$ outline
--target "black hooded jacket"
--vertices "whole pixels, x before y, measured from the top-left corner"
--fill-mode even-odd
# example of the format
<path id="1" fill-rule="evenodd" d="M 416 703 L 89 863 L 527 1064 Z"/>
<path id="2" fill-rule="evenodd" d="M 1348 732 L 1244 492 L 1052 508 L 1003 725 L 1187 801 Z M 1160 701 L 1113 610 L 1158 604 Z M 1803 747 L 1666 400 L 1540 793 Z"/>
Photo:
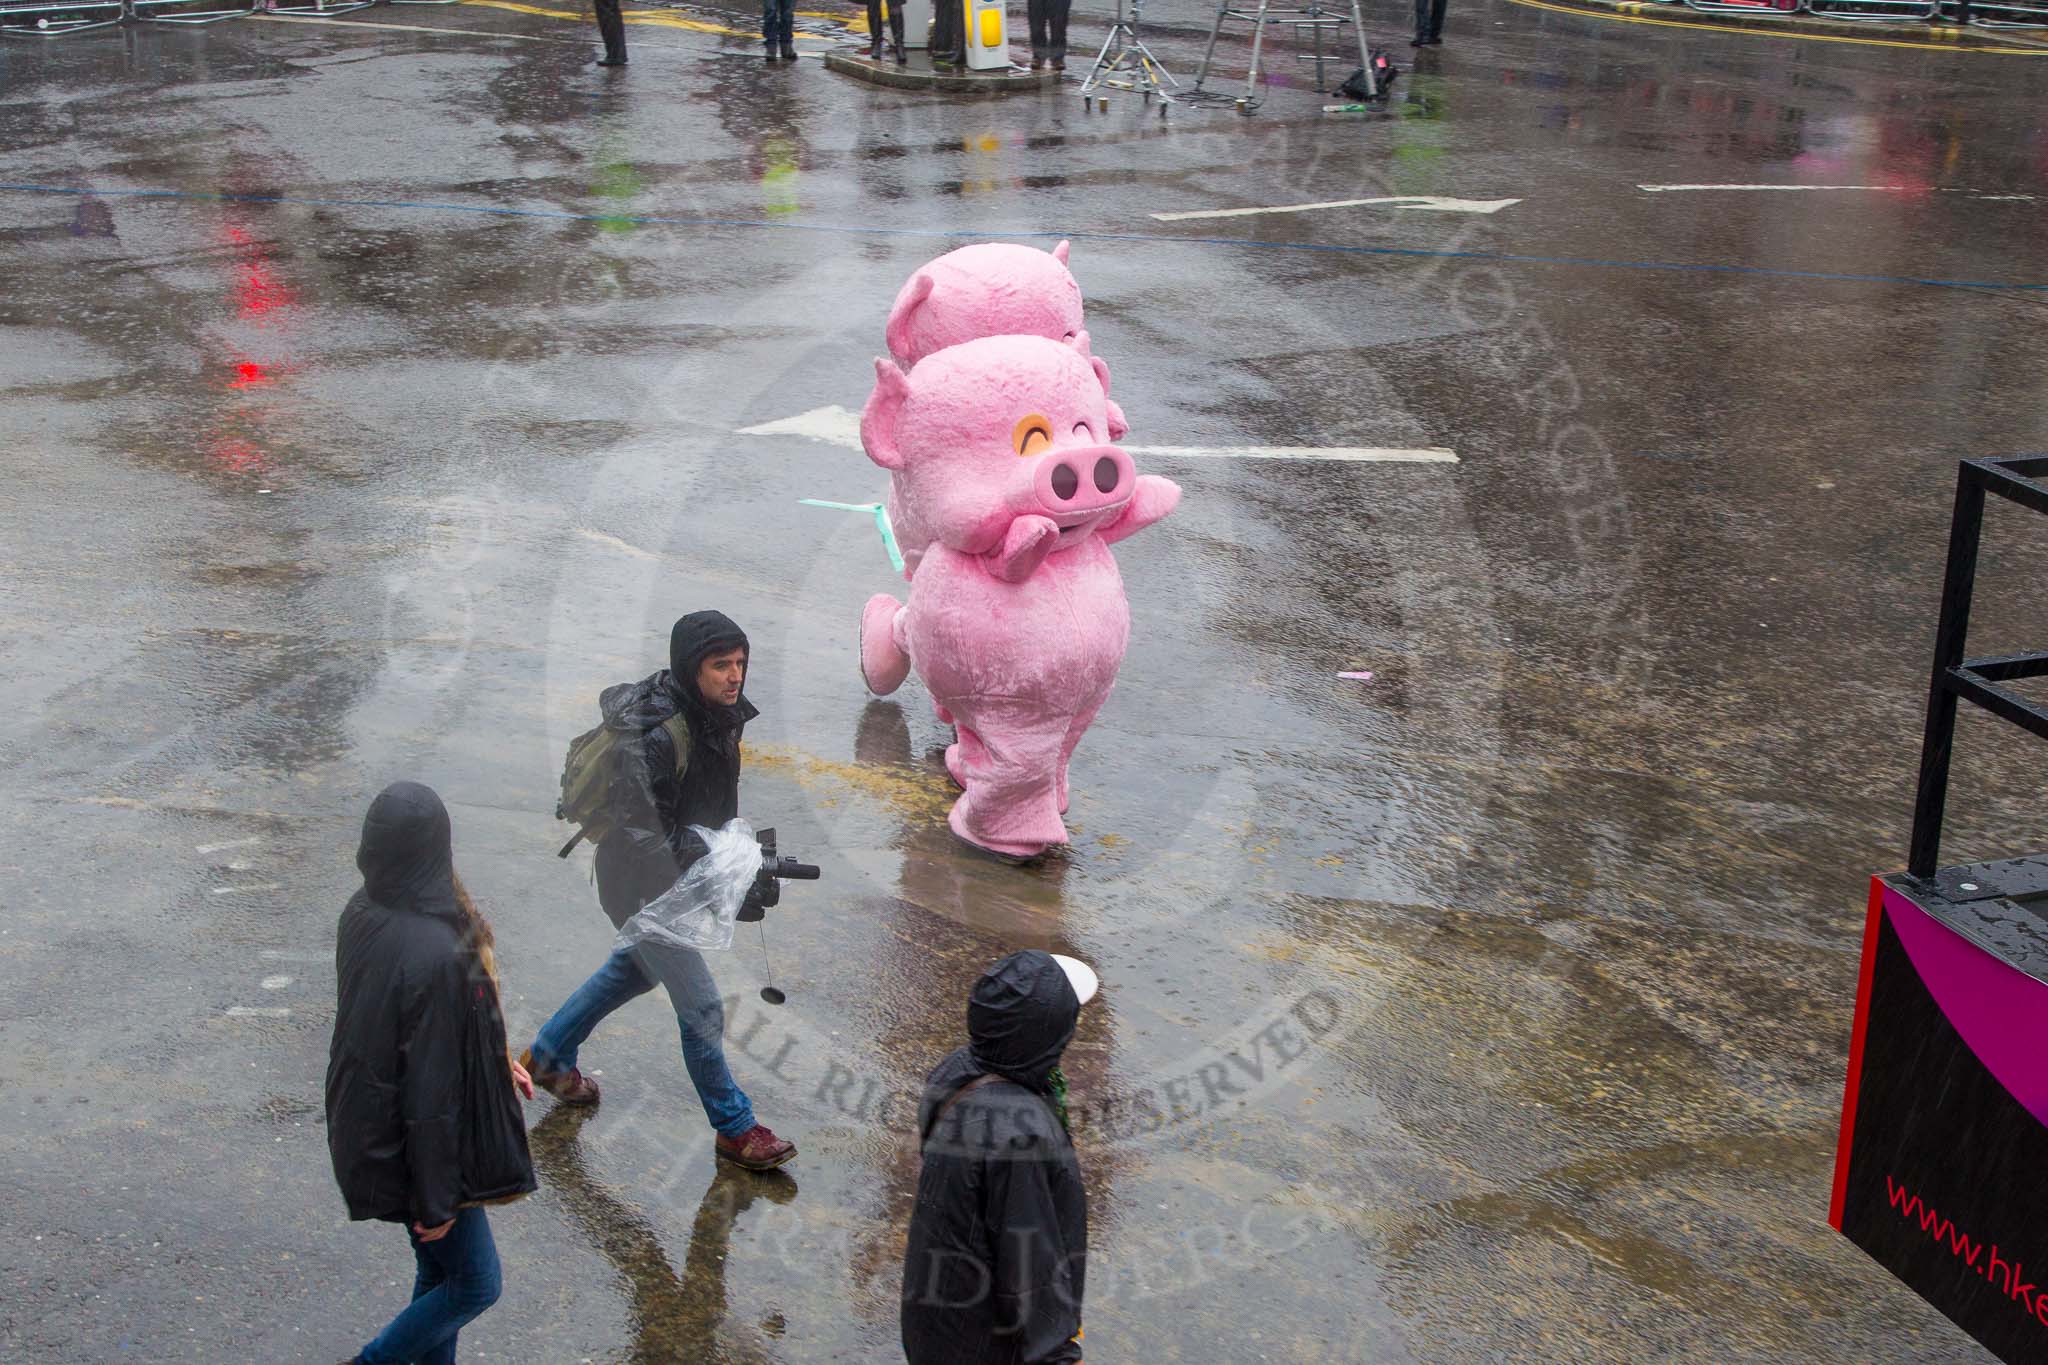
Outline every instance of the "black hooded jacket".
<path id="1" fill-rule="evenodd" d="M 951 1054 L 930 1074 L 919 1112 L 922 1164 L 909 1234 L 900 1322 L 908 1365 L 1042 1365 L 1079 1361 L 1087 1234 L 1085 1191 L 1074 1148 L 1051 1104 L 1048 1077 L 1074 1033 L 1080 1004 L 1064 973 L 1049 954 L 1033 950 L 1010 955 L 987 971 L 972 991 L 968 1013 L 970 1045 Z M 1001 1078 L 976 1087 L 947 1108 L 947 1101 L 978 1077 Z"/>
<path id="2" fill-rule="evenodd" d="M 680 618 L 671 634 L 671 667 L 638 682 L 609 687 L 599 698 L 604 723 L 625 735 L 613 748 L 615 767 L 608 788 L 608 803 L 616 825 L 597 846 L 596 869 L 601 905 L 616 926 L 671 885 L 705 851 L 703 842 L 688 832 L 691 825 L 715 829 L 737 816 L 742 734 L 745 724 L 759 714 L 743 693 L 731 707 L 707 702 L 696 684 L 698 669 L 708 655 L 749 643 L 740 628 L 720 612 L 704 611 Z M 678 779 L 674 743 L 662 725 L 680 711 L 688 720 L 692 743 L 686 770 Z"/>
<path id="3" fill-rule="evenodd" d="M 351 1217 L 439 1226 L 461 1206 L 513 1198 L 536 1189 L 522 1111 L 509 1071 L 505 1029 L 495 989 L 467 941 L 454 893 L 449 816 L 435 792 L 419 784 L 398 782 L 374 799 L 364 823 L 357 861 L 365 882 L 340 915 L 336 956 L 338 998 L 325 1089 L 328 1140 L 334 1171 Z"/>

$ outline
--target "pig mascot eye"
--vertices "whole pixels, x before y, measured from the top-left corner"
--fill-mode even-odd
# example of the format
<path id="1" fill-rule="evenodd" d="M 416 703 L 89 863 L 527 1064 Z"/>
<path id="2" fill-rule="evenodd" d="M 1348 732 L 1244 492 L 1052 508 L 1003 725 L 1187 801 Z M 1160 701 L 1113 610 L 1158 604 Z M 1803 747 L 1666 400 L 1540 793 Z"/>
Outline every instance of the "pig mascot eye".
<path id="1" fill-rule="evenodd" d="M 1093 442 L 1094 436 L 1092 429 L 1087 422 L 1083 421 L 1074 425 L 1072 434 L 1085 442 Z"/>
<path id="2" fill-rule="evenodd" d="M 1013 429 L 1012 447 L 1020 457 L 1030 457 L 1041 453 L 1052 445 L 1052 433 L 1049 420 L 1036 414 L 1022 418 Z"/>

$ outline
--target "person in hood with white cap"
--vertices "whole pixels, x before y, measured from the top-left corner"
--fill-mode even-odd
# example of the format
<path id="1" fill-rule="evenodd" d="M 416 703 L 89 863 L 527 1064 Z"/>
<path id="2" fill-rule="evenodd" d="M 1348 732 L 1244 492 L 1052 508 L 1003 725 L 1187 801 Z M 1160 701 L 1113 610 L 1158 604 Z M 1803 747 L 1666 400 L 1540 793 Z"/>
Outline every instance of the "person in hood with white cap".
<path id="1" fill-rule="evenodd" d="M 922 1162 L 907 1247 L 900 1323 L 908 1365 L 1071 1365 L 1082 1360 L 1081 1315 L 1086 1263 L 1087 1217 L 1084 1183 L 1070 1135 L 1060 1058 L 1075 1033 L 1080 1006 L 1097 988 L 1093 971 L 1074 959 L 1031 949 L 1010 955 L 987 970 L 973 988 L 968 1005 L 969 1043 L 946 1057 L 929 1076 L 919 1113 Z"/>

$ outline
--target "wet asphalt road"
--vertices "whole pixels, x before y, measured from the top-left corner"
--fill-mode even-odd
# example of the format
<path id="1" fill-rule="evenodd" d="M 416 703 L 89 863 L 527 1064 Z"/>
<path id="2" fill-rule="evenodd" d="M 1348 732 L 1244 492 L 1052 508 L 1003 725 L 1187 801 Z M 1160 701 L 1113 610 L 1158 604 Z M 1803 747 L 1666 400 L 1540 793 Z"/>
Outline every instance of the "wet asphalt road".
<path id="1" fill-rule="evenodd" d="M 1325 119 L 1300 83 L 1251 118 L 1054 98 L 948 102 L 762 65 L 715 11 L 633 28 L 627 73 L 592 70 L 587 26 L 478 4 L 0 46 L 0 420 L 12 483 L 0 506 L 0 758 L 0 1358 L 333 1361 L 403 1302 L 408 1258 L 393 1230 L 344 1222 L 319 1124 L 333 934 L 367 797 L 401 775 L 433 783 L 454 809 L 459 863 L 498 927 L 513 1036 L 525 1039 L 607 949 L 584 861 L 555 860 L 554 780 L 600 686 L 656 667 L 673 616 L 716 604 L 749 627 L 757 650 L 746 811 L 824 868 L 766 926 L 785 1009 L 761 1007 L 758 943 L 721 958 L 736 1073 L 802 1158 L 778 1178 L 718 1171 L 658 996 L 617 1014 L 585 1052 L 608 1097 L 590 1117 L 532 1105 L 541 1194 L 494 1215 L 508 1295 L 463 1338 L 465 1360 L 887 1360 L 913 1154 L 906 1101 L 959 1032 L 965 987 L 1000 952 L 1035 944 L 1087 957 L 1107 983 L 1071 1055 L 1094 1203 L 1086 1341 L 1095 1361 L 1978 1360 L 1980 1350 L 1824 1226 L 1866 875 L 1900 865 L 1954 460 L 2043 447 L 2043 61 L 1628 26 L 1465 2 L 1383 117 Z M 1174 518 L 1119 548 L 1137 625 L 1119 691 L 1075 760 L 1072 853 L 1020 871 L 964 855 L 944 832 L 943 736 L 917 689 L 869 702 L 852 662 L 858 606 L 890 578 L 871 528 L 795 499 L 876 497 L 880 474 L 849 449 L 737 429 L 864 397 L 889 299 L 946 237 L 1065 234 L 1137 444 L 1453 447 L 1456 466 L 1139 458 L 1188 490 Z M 1978 715 L 1964 718 L 1949 858 L 2040 849 L 2034 756 Z M 1995 508 L 1979 601 L 1984 651 L 2048 639 L 2042 529 Z M 1372 207 L 1159 224 L 1150 213 L 1406 194 L 1522 201 L 1491 216 Z M 1637 184 L 1787 182 L 1908 186 L 1898 193 L 1643 193 Z M 1169 33 L 1160 54 L 1186 77 L 1200 41 Z"/>

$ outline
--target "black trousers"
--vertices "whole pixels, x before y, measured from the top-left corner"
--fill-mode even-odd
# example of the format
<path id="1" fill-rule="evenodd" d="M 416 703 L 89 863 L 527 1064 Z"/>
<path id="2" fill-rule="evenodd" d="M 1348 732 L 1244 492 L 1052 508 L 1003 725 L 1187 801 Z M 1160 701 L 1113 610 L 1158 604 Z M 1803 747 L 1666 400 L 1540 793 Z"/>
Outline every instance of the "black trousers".
<path id="1" fill-rule="evenodd" d="M 898 0 L 889 0 L 886 24 L 896 53 L 903 53 L 905 28 Z M 869 29 L 874 48 L 878 51 L 883 41 L 884 21 L 881 11 L 881 0 L 867 0 L 866 10 Z"/>
<path id="2" fill-rule="evenodd" d="M 1027 12 L 1033 59 L 1063 64 L 1066 53 L 1066 33 L 1072 0 L 1027 0 Z"/>
<path id="3" fill-rule="evenodd" d="M 785 52 L 793 50 L 793 0 L 763 0 L 763 39 L 765 47 L 772 50 L 779 48 Z"/>
<path id="4" fill-rule="evenodd" d="M 1433 40 L 1440 37 L 1445 15 L 1446 0 L 1415 0 L 1415 38 Z"/>
<path id="5" fill-rule="evenodd" d="M 955 61 L 964 61 L 965 49 L 965 25 L 963 0 L 935 0 L 933 21 L 930 38 L 930 54 L 933 59 L 949 59 Z"/>
<path id="6" fill-rule="evenodd" d="M 607 58 L 615 61 L 624 59 L 626 55 L 624 27 L 621 12 L 621 0 L 593 0 L 596 21 Z"/>

